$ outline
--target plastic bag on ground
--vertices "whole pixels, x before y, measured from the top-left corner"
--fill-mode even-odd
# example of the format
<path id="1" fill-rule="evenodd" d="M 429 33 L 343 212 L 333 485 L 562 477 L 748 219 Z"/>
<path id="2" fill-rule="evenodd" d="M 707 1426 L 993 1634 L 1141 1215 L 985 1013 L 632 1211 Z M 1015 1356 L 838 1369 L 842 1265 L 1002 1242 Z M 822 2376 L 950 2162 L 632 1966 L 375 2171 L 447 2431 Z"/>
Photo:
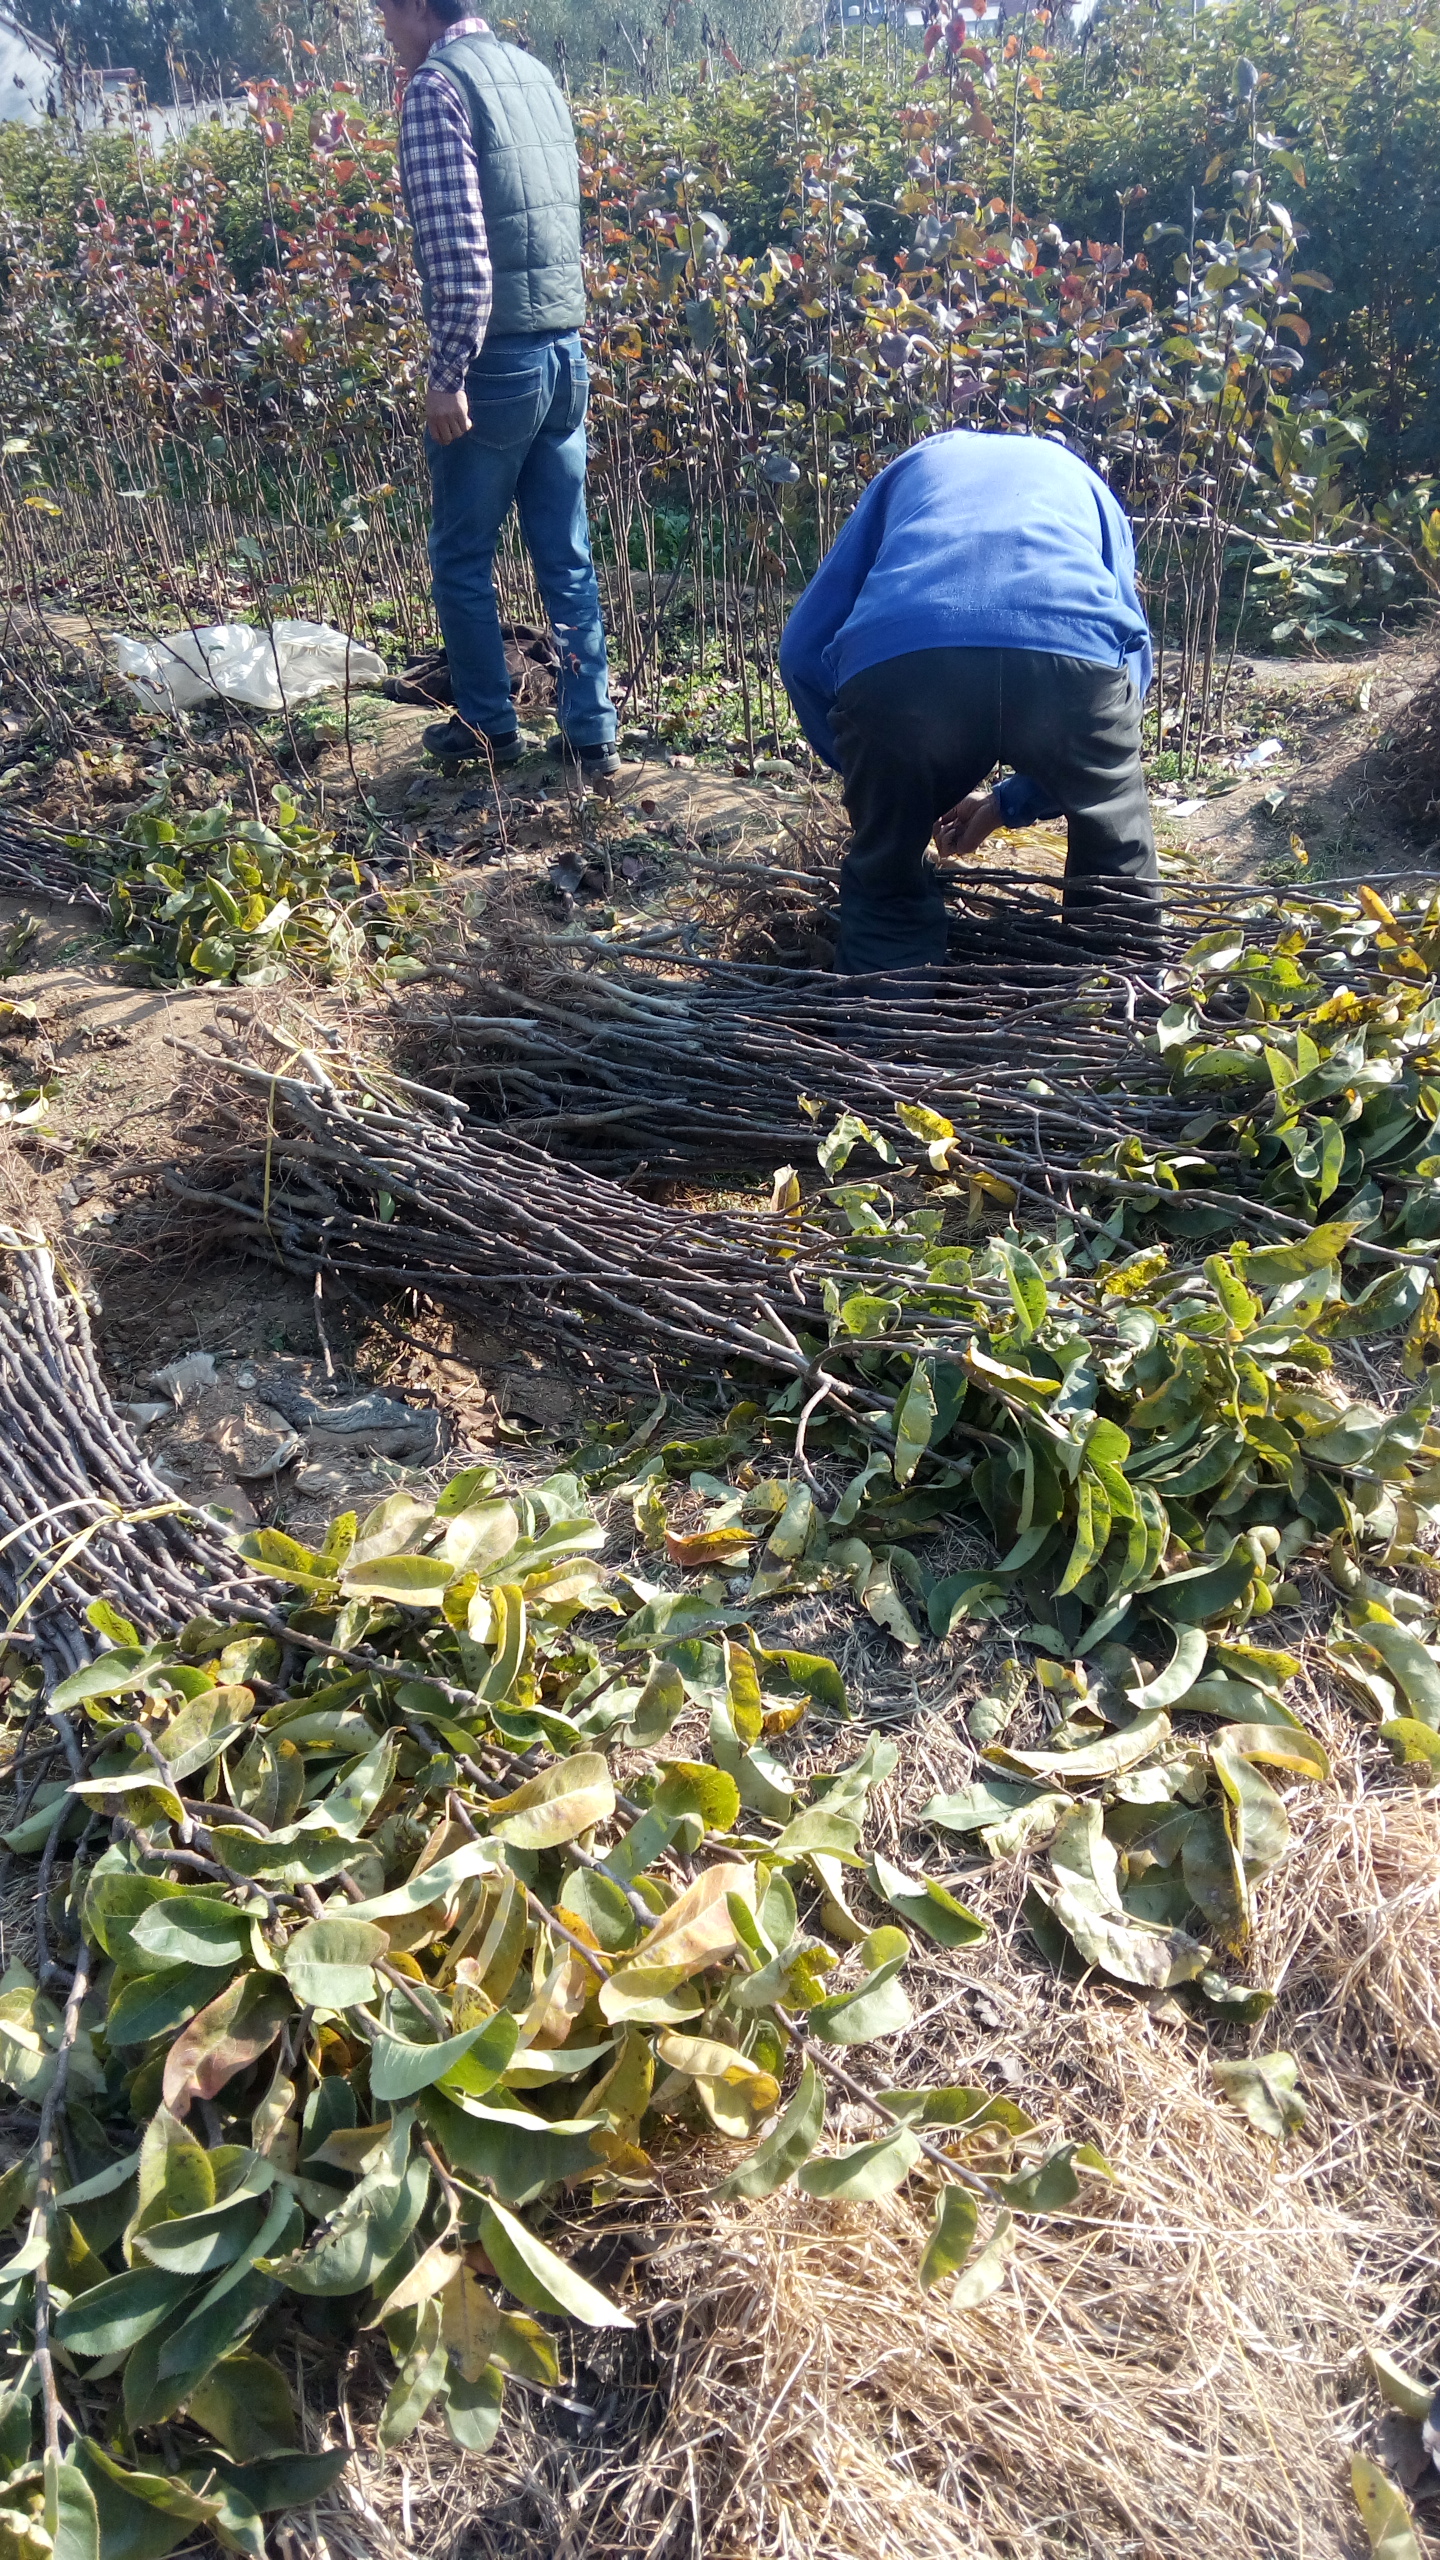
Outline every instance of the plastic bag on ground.
<path id="1" fill-rule="evenodd" d="M 268 713 L 295 706 L 347 683 L 353 688 L 380 682 L 386 671 L 380 655 L 332 626 L 300 619 L 281 619 L 266 630 L 236 623 L 187 629 L 144 642 L 121 634 L 105 634 L 106 646 L 119 672 L 146 709 L 166 716 L 218 695 Z"/>

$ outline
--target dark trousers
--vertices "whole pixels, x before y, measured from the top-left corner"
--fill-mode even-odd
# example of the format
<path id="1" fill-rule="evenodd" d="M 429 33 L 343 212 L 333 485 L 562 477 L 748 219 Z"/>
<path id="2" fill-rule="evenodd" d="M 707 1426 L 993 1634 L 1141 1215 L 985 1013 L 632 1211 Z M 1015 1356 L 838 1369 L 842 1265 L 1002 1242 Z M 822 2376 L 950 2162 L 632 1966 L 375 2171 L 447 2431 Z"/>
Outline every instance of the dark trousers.
<path id="1" fill-rule="evenodd" d="M 854 839 L 840 871 L 840 935 L 835 966 L 849 975 L 908 970 L 944 962 L 947 936 L 942 876 L 924 857 L 935 823 L 1003 761 L 1038 784 L 1064 812 L 1069 826 L 1063 911 L 1093 939 L 1113 928 L 1117 942 L 1158 919 L 1158 876 L 1149 802 L 1140 755 L 1140 701 L 1126 669 L 1029 650 L 934 648 L 894 657 L 863 671 L 840 687 L 831 716 Z"/>

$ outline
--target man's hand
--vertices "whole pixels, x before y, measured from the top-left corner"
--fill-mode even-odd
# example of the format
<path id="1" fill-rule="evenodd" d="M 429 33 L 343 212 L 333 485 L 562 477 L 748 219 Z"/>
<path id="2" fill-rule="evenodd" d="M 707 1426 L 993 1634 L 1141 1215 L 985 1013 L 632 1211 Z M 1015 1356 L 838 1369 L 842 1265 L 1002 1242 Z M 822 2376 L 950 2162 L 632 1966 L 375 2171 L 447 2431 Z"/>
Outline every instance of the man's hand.
<path id="1" fill-rule="evenodd" d="M 470 430 L 470 415 L 464 390 L 445 391 L 432 384 L 427 387 L 425 406 L 426 429 L 436 443 L 443 446 L 463 438 Z"/>
<path id="2" fill-rule="evenodd" d="M 945 858 L 962 859 L 977 849 L 1004 821 L 1003 811 L 993 791 L 975 790 L 935 823 L 934 839 L 937 850 Z"/>

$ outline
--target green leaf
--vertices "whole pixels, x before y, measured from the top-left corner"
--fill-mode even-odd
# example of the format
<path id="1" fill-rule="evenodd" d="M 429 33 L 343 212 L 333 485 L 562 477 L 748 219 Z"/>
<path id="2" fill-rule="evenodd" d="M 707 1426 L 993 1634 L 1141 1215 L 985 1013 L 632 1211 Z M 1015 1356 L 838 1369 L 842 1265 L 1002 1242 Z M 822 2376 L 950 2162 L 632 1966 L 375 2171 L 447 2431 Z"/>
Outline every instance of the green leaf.
<path id="1" fill-rule="evenodd" d="M 397 2119 L 379 2162 L 343 2197 L 329 2221 L 318 2230 L 304 2250 L 273 2264 L 286 2288 L 306 2296 L 341 2297 L 368 2289 L 408 2240 L 429 2199 L 432 2186 L 432 2168 L 422 2152 L 407 2161 L 403 2153 L 410 2140 L 411 2119 L 408 2114 Z"/>
<path id="2" fill-rule="evenodd" d="M 1209 1950 L 1182 1930 L 1098 1911 L 1064 1885 L 1045 1886 L 1037 1878 L 1030 1889 L 1067 1934 L 1085 1963 L 1096 1965 L 1114 1978 L 1140 1987 L 1167 1988 L 1196 1977 L 1209 1963 Z"/>
<path id="3" fill-rule="evenodd" d="M 127 2471 L 90 2437 L 78 2440 L 75 2457 L 94 2494 L 100 2526 L 102 2560 L 163 2560 L 177 2545 L 212 2525 L 216 2503 L 199 2495 L 180 2480 L 156 2474 Z"/>
<path id="4" fill-rule="evenodd" d="M 975 2309 L 997 2291 L 1005 2279 L 1015 2246 L 1012 2216 L 1008 2209 L 1002 2208 L 998 2213 L 991 2235 L 979 2253 L 968 2257 L 959 2270 L 949 2301 L 952 2311 Z"/>
<path id="5" fill-rule="evenodd" d="M 1138 1712 L 1170 1708 L 1185 1699 L 1201 1674 L 1209 1647 L 1203 1627 L 1182 1626 L 1177 1633 L 1175 1648 L 1169 1664 L 1148 1683 L 1127 1690 L 1126 1694 Z"/>
<path id="6" fill-rule="evenodd" d="M 223 2466 L 224 2477 L 260 2514 L 311 2504 L 336 2484 L 350 2456 L 343 2448 L 318 2453 L 282 2453 L 257 2459 L 237 2467 Z"/>
<path id="7" fill-rule="evenodd" d="M 1286 1244 L 1237 1251 L 1233 1259 L 1241 1266 L 1245 1283 L 1265 1297 L 1289 1283 L 1306 1277 L 1309 1273 L 1336 1265 L 1357 1229 L 1354 1221 L 1322 1224 L 1312 1229 L 1309 1234 Z"/>
<path id="8" fill-rule="evenodd" d="M 162 1877 L 131 1872 L 106 1871 L 102 1867 L 93 1874 L 87 1886 L 83 1909 L 83 1924 L 87 1933 L 105 1953 L 128 1968 L 132 1965 L 131 1942 L 134 1923 L 159 1900 L 184 1896 L 189 1888 Z"/>
<path id="9" fill-rule="evenodd" d="M 348 1906 L 346 1915 L 350 1920 L 379 1921 L 405 1916 L 452 1896 L 460 1884 L 479 1876 L 506 1873 L 501 1852 L 484 1841 L 472 1841 L 432 1863 L 401 1886 Z"/>
<path id="10" fill-rule="evenodd" d="M 196 2290 L 193 2278 L 149 2265 L 128 2270 L 91 2288 L 59 2313 L 54 2324 L 55 2339 L 68 2353 L 89 2356 L 108 2356 L 126 2351 L 175 2310 L 182 2301 Z"/>
<path id="11" fill-rule="evenodd" d="M 374 1999 L 377 1987 L 373 1967 L 376 1959 L 388 1956 L 389 1944 L 385 1931 L 369 1920 L 340 1916 L 310 1921 L 295 1932 L 288 1942 L 282 1959 L 286 1979 L 300 2004 L 335 2012 Z"/>
<path id="12" fill-rule="evenodd" d="M 638 1749 L 652 1748 L 666 1737 L 686 1705 L 686 1692 L 678 1669 L 673 1663 L 652 1657 L 652 1670 L 626 1718 L 632 1742 Z"/>
<path id="13" fill-rule="evenodd" d="M 936 1416 L 932 1363 L 922 1360 L 915 1364 L 909 1382 L 896 1407 L 894 1417 L 895 1442 L 893 1468 L 895 1482 L 902 1487 L 909 1483 L 921 1458 L 929 1446 Z"/>
<path id="14" fill-rule="evenodd" d="M 989 1935 L 987 1924 L 936 1880 L 907 1874 L 876 1853 L 867 1870 L 873 1890 L 907 1921 L 944 1948 L 977 1944 Z"/>
<path id="15" fill-rule="evenodd" d="M 1293 2055 L 1277 2050 L 1267 2055 L 1212 2063 L 1212 2070 L 1223 2091 L 1260 2131 L 1278 2140 L 1286 2140 L 1304 2123 L 1308 2109 L 1297 2091 L 1298 2065 Z"/>
<path id="16" fill-rule="evenodd" d="M 51 2539 L 53 2560 L 100 2560 L 100 2527 L 94 2494 L 84 2474 L 72 2463 L 63 2462 L 57 2454 L 47 2451 L 44 2458 L 44 2522 Z"/>
<path id="17" fill-rule="evenodd" d="M 1440 1667 L 1416 1634 L 1376 1614 L 1363 1619 L 1363 1640 L 1377 1651 L 1402 1691 L 1415 1719 L 1440 1731 Z"/>
<path id="18" fill-rule="evenodd" d="M 1247 1593 L 1256 1571 L 1253 1555 L 1240 1542 L 1228 1560 L 1181 1571 L 1145 1587 L 1134 1596 L 1172 1624 L 1198 1627 L 1205 1621 L 1228 1612 Z"/>
<path id="19" fill-rule="evenodd" d="M 192 2421 L 218 2440 L 236 2462 L 254 2459 L 296 2445 L 297 2423 L 290 2388 L 279 2368 L 265 2357 L 247 2350 L 221 2358 L 190 2398 L 187 2411 Z"/>
<path id="20" fill-rule="evenodd" d="M 932 1797 L 917 1818 L 931 1826 L 963 1835 L 985 1828 L 1040 1800 L 1041 1790 L 1025 1783 L 986 1776 L 957 1793 Z"/>
<path id="21" fill-rule="evenodd" d="M 744 2164 L 726 2179 L 719 2191 L 722 2198 L 760 2199 L 779 2190 L 810 2156 L 823 2128 L 825 2113 L 825 2082 L 807 2059 L 796 2091 L 780 2118 Z"/>
<path id="22" fill-rule="evenodd" d="M 438 1608 L 446 1590 L 456 1576 L 456 1567 L 442 1557 L 411 1555 L 388 1556 L 346 1565 L 341 1578 L 347 1594 L 427 1609 Z"/>
<path id="23" fill-rule="evenodd" d="M 159 1747 L 177 1781 L 182 1781 L 206 1767 L 240 1732 L 255 1708 L 254 1694 L 248 1687 L 214 1687 L 187 1702 L 171 1720 L 159 1737 Z"/>
<path id="24" fill-rule="evenodd" d="M 1420 2546 L 1409 2507 L 1403 2494 L 1377 2465 L 1358 2453 L 1351 2459 L 1351 2488 L 1370 2543 L 1372 2560 L 1421 2560 Z"/>
<path id="25" fill-rule="evenodd" d="M 859 1594 L 862 1604 L 873 1620 L 907 1649 L 917 1648 L 923 1639 L 901 1597 L 895 1582 L 893 1565 L 888 1558 L 876 1557 L 861 1579 Z"/>
<path id="26" fill-rule="evenodd" d="M 160 2267 L 184 2275 L 205 2274 L 234 2263 L 257 2237 L 266 2218 L 266 2204 L 260 2196 L 243 2194 L 209 2210 L 167 2218 L 136 2232 L 133 2246 Z"/>
<path id="27" fill-rule="evenodd" d="M 145 1670 L 155 1658 L 154 1649 L 137 1646 L 120 1646 L 100 1655 L 55 1685 L 50 1694 L 52 1707 L 64 1711 L 89 1701 L 111 1698 L 141 1685 Z"/>
<path id="28" fill-rule="evenodd" d="M 919 2141 L 903 2126 L 880 2139 L 854 2147 L 838 2155 L 810 2159 L 797 2173 L 800 2190 L 813 2196 L 860 2203 L 875 2201 L 903 2183 L 922 2156 Z"/>
<path id="29" fill-rule="evenodd" d="M 537 2311 L 573 2318 L 591 2327 L 634 2328 L 633 2319 L 590 2284 L 497 2201 L 485 2201 L 480 2208 L 480 2241 L 499 2279 L 515 2297 Z"/>
<path id="30" fill-rule="evenodd" d="M 583 1921 L 605 1953 L 618 1954 L 628 1951 L 638 1940 L 641 1927 L 619 1883 L 601 1870 L 576 1868 L 566 1880 L 558 1908 L 563 1917 L 572 1915 Z"/>
<path id="31" fill-rule="evenodd" d="M 190 1891 L 156 1901 L 140 1914 L 128 1932 L 131 1951 L 153 1959 L 156 1966 L 228 1967 L 233 1970 L 249 1947 L 250 1919 L 231 1905 Z"/>
<path id="32" fill-rule="evenodd" d="M 113 1647 L 141 1648 L 141 1639 L 139 1632 L 133 1624 L 119 1614 L 108 1600 L 99 1598 L 89 1604 L 85 1612 L 86 1622 Z"/>
<path id="33" fill-rule="evenodd" d="M 452 2372 L 445 2398 L 445 2422 L 453 2441 L 470 2453 L 486 2453 L 495 2441 L 503 2412 L 504 2374 L 494 2365 L 487 2366 L 473 2381 Z"/>
<path id="34" fill-rule="evenodd" d="M 1423 1301 L 1427 1276 L 1422 1268 L 1393 1269 L 1380 1275 L 1353 1301 L 1327 1313 L 1322 1332 L 1326 1342 L 1372 1339 L 1407 1326 Z"/>
<path id="35" fill-rule="evenodd" d="M 1007 1585 L 990 1568 L 964 1570 L 941 1578 L 931 1588 L 926 1605 L 928 1625 L 933 1636 L 944 1640 L 967 1614 L 992 1618 L 997 1612 L 992 1603 L 1003 1605 Z"/>
<path id="36" fill-rule="evenodd" d="M 1035 2167 L 1002 2181 L 1002 2190 L 1008 2204 L 1017 2211 L 1041 2214 L 1062 2213 L 1075 2203 L 1082 2191 L 1075 2164 L 1097 2175 L 1111 2176 L 1108 2164 L 1092 2144 L 1072 2141 L 1057 2148 Z"/>
<path id="37" fill-rule="evenodd" d="M 442 1556 L 458 1571 L 477 1571 L 484 1575 L 511 1553 L 520 1536 L 518 1513 L 508 1499 L 484 1499 L 463 1507 L 444 1509 L 453 1485 L 437 1506 L 435 1516 L 448 1522 L 441 1546 Z M 488 1476 L 493 1480 L 493 1470 L 475 1471 Z"/>
<path id="38" fill-rule="evenodd" d="M 384 2029 L 371 2047 L 370 2089 L 376 2102 L 388 2104 L 402 2100 L 441 2079 L 464 2055 L 470 2059 L 465 2084 L 468 2092 L 478 2095 L 500 2078 L 512 2058 L 519 2033 L 519 2021 L 511 2012 L 501 2011 L 495 2017 L 435 2044 L 414 2044 Z"/>
<path id="39" fill-rule="evenodd" d="M 787 1647 L 769 1651 L 756 1647 L 757 1658 L 763 1664 L 777 1665 L 795 1688 L 842 1717 L 849 1717 L 850 1710 L 845 1680 L 832 1658 Z"/>
<path id="40" fill-rule="evenodd" d="M 978 2208 L 974 2194 L 956 2184 L 942 2186 L 937 2201 L 934 2222 L 919 2264 L 918 2276 L 921 2289 L 927 2292 L 961 2270 L 970 2254 L 978 2223 Z"/>
<path id="41" fill-rule="evenodd" d="M 111 2047 L 147 2042 L 156 2036 L 173 2032 L 215 1995 L 215 1972 L 209 1965 L 172 1968 L 145 1974 L 136 1979 L 115 1978 L 105 2029 L 107 2042 Z"/>
<path id="42" fill-rule="evenodd" d="M 1030 1777 L 1065 1783 L 1117 1776 L 1151 1758 L 1170 1739 L 1171 1725 L 1165 1711 L 1156 1709 L 1139 1712 L 1130 1725 L 1069 1751 L 1015 1750 L 999 1744 L 984 1747 L 981 1757 L 992 1765 Z"/>
<path id="43" fill-rule="evenodd" d="M 598 2113 L 575 2120 L 552 2121 L 506 2105 L 463 2107 L 437 2086 L 420 2092 L 418 2104 L 423 2124 L 455 2173 L 471 2185 L 487 2184 L 506 2205 L 519 2206 L 533 2201 L 553 2187 L 597 2169 L 592 2137 L 604 2123 Z M 697 1995 L 691 1995 L 692 2014 L 702 2006 Z"/>
<path id="44" fill-rule="evenodd" d="M 440 2335 L 440 2316 L 438 2304 L 426 2304 L 413 2348 L 405 2358 L 377 2425 L 376 2442 L 386 2452 L 409 2440 L 444 2383 L 447 2357 Z"/>
<path id="45" fill-rule="evenodd" d="M 669 1761 L 662 1763 L 664 1773 L 653 1800 L 653 1811 L 672 1822 L 691 1814 L 699 1818 L 707 1832 L 731 1833 L 740 1814 L 741 1796 L 734 1777 L 708 1763 Z"/>
<path id="46" fill-rule="evenodd" d="M 810 2007 L 806 2015 L 806 2029 L 828 2043 L 844 2045 L 866 2042 L 905 2030 L 912 2022 L 913 2010 L 897 1978 L 907 1958 L 901 1954 L 882 1964 L 855 1989 L 828 1996 Z"/>
<path id="47" fill-rule="evenodd" d="M 490 1836 L 521 1849 L 546 1849 L 567 1843 L 613 1816 L 616 1796 L 608 1764 L 599 1752 L 582 1752 L 551 1764 L 546 1770 L 489 1808 Z"/>

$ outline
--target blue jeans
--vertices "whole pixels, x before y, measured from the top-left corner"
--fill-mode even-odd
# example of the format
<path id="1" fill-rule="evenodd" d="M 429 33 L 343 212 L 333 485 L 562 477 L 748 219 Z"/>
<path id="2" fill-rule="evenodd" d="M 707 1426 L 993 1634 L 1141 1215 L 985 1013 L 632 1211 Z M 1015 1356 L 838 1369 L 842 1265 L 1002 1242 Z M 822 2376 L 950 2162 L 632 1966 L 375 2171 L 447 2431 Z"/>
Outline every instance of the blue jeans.
<path id="1" fill-rule="evenodd" d="M 579 336 L 574 332 L 543 336 L 491 336 L 466 378 L 471 430 L 448 446 L 426 439 L 433 494 L 429 554 L 434 598 L 447 649 L 455 711 L 471 726 L 498 741 L 518 728 L 500 630 L 493 567 L 500 531 L 513 498 L 558 649 L 557 709 L 560 728 L 573 747 L 590 748 L 614 743 L 617 717 L 609 696 L 606 649 L 585 504 L 587 367 Z"/>

